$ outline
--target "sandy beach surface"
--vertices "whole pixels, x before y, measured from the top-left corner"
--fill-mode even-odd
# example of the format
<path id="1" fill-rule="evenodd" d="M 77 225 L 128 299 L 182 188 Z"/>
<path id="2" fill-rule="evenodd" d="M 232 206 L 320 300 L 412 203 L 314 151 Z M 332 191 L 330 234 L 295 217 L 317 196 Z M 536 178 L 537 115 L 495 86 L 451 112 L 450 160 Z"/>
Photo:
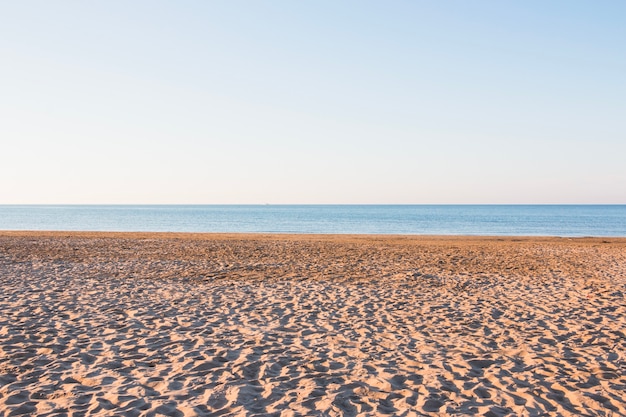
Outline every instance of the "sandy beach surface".
<path id="1" fill-rule="evenodd" d="M 0 232 L 0 416 L 25 415 L 59 416 L 96 415 L 158 416 L 313 415 L 486 415 L 626 416 L 626 239 L 474 237 L 270 235 Z"/>

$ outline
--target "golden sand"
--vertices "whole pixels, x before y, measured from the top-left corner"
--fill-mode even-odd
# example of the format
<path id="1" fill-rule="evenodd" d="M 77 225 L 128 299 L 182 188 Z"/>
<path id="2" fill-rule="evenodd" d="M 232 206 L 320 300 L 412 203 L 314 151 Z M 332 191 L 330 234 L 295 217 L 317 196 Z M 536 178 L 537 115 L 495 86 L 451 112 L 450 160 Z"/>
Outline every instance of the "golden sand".
<path id="1" fill-rule="evenodd" d="M 264 235 L 0 232 L 0 415 L 152 415 L 183 416 L 206 415 L 492 415 L 626 415 L 626 239 L 589 239 L 478 237 Z"/>

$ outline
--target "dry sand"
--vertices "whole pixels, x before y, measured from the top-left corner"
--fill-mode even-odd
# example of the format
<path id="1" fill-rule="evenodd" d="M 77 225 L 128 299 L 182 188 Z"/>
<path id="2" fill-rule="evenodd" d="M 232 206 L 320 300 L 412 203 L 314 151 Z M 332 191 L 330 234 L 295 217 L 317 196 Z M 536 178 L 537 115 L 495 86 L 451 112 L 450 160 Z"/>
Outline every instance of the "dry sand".
<path id="1" fill-rule="evenodd" d="M 0 232 L 0 415 L 343 415 L 626 415 L 626 239 L 239 235 Z"/>

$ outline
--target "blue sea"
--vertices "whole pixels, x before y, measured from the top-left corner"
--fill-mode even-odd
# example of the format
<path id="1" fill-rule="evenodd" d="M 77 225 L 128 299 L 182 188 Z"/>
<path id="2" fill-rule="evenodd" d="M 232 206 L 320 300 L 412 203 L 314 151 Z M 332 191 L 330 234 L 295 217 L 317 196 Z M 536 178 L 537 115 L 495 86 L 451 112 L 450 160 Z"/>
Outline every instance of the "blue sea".
<path id="1" fill-rule="evenodd" d="M 247 232 L 280 233 L 368 234 L 397 234 L 559 236 L 567 237 L 590 236 L 626 236 L 626 205 L 0 205 L 0 230 L 123 231 L 188 232 Z"/>

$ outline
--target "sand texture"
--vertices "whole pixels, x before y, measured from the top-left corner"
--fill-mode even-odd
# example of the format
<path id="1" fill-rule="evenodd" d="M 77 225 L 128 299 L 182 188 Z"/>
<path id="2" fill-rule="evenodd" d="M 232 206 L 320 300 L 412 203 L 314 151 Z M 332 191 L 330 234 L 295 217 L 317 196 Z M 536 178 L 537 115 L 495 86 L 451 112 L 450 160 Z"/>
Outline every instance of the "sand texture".
<path id="1" fill-rule="evenodd" d="M 341 415 L 520 415 L 626 416 L 626 239 L 590 239 L 454 237 L 138 234 L 0 232 L 0 415 L 126 415 L 130 416 Z"/>

